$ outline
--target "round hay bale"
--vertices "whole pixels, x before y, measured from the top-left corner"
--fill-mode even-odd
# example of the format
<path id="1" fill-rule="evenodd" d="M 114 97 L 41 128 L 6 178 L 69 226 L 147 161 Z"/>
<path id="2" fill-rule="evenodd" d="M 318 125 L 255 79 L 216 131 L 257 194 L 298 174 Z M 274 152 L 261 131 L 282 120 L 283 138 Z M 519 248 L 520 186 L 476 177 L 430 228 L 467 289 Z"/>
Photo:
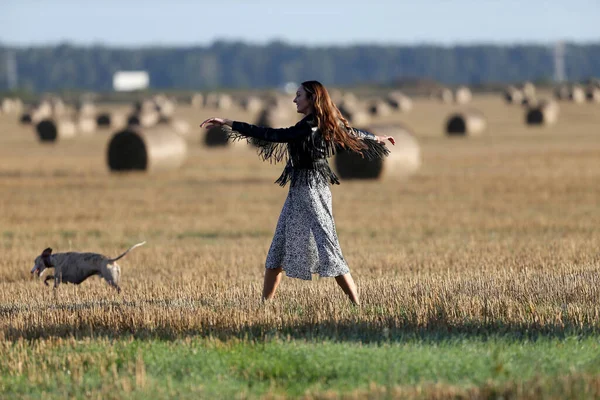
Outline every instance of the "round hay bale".
<path id="1" fill-rule="evenodd" d="M 112 117 L 110 113 L 106 112 L 102 112 L 102 113 L 97 114 L 96 119 L 97 126 L 100 128 L 107 128 L 111 126 Z"/>
<path id="2" fill-rule="evenodd" d="M 97 111 L 95 106 L 93 103 L 86 101 L 77 104 L 76 110 L 79 115 L 88 117 L 89 116 L 93 116 L 95 115 Z"/>
<path id="3" fill-rule="evenodd" d="M 190 102 L 193 108 L 203 108 L 204 106 L 204 96 L 200 93 L 195 93 L 191 98 Z"/>
<path id="4" fill-rule="evenodd" d="M 60 97 L 56 97 L 54 96 L 48 99 L 48 103 L 50 106 L 52 115 L 56 117 L 60 117 L 65 115 L 67 111 L 67 107 L 64 102 Z"/>
<path id="5" fill-rule="evenodd" d="M 156 110 L 161 117 L 166 118 L 171 118 L 174 114 L 176 106 L 174 102 L 164 97 L 159 97 L 155 99 L 156 105 Z"/>
<path id="6" fill-rule="evenodd" d="M 565 100 L 569 99 L 569 95 L 570 93 L 568 85 L 561 84 L 554 89 L 554 97 L 558 100 Z"/>
<path id="7" fill-rule="evenodd" d="M 22 107 L 22 103 L 20 99 L 5 98 L 4 97 L 0 103 L 0 113 L 7 113 L 20 112 Z"/>
<path id="8" fill-rule="evenodd" d="M 586 97 L 589 102 L 598 103 L 600 103 L 600 88 L 595 86 L 591 85 L 587 87 L 586 92 Z"/>
<path id="9" fill-rule="evenodd" d="M 454 98 L 455 98 L 455 102 L 458 104 L 465 104 L 470 102 L 472 98 L 472 94 L 470 89 L 465 86 L 461 86 L 456 89 L 456 90 Z"/>
<path id="10" fill-rule="evenodd" d="M 570 100 L 575 103 L 580 104 L 585 102 L 586 100 L 586 95 L 585 91 L 581 86 L 577 85 L 574 85 L 570 88 L 569 93 L 569 100 Z"/>
<path id="11" fill-rule="evenodd" d="M 392 110 L 391 106 L 386 101 L 379 99 L 381 100 L 375 100 L 369 105 L 368 110 L 371 115 L 377 117 L 383 117 L 387 116 L 391 114 Z"/>
<path id="12" fill-rule="evenodd" d="M 486 129 L 487 123 L 484 115 L 480 111 L 474 110 L 467 110 L 462 112 L 451 115 L 448 119 L 446 125 L 446 133 L 451 136 L 475 136 L 481 134 Z"/>
<path id="13" fill-rule="evenodd" d="M 441 102 L 445 103 L 449 103 L 453 102 L 454 98 L 454 95 L 452 91 L 448 88 L 443 88 L 441 89 L 440 90 L 436 92 L 435 97 L 438 98 Z"/>
<path id="14" fill-rule="evenodd" d="M 133 110 L 134 110 L 132 114 L 139 114 L 148 112 L 149 113 L 154 113 L 158 110 L 157 109 L 155 102 L 149 99 L 145 99 L 137 101 L 133 104 Z"/>
<path id="15" fill-rule="evenodd" d="M 366 130 L 377 135 L 384 135 L 393 136 L 396 142 L 395 146 L 389 145 L 390 155 L 384 159 L 370 160 L 363 158 L 356 153 L 349 151 L 341 151 L 336 154 L 333 160 L 333 165 L 337 175 L 342 179 L 383 179 L 393 177 L 406 177 L 415 173 L 422 166 L 422 159 L 420 147 L 417 141 L 411 131 L 402 125 L 395 124 L 393 125 L 373 125 L 365 129 Z"/>
<path id="16" fill-rule="evenodd" d="M 190 130 L 190 125 L 187 121 L 181 120 L 172 120 L 171 125 L 175 132 L 181 135 L 185 136 L 189 134 Z"/>
<path id="17" fill-rule="evenodd" d="M 558 104 L 554 101 L 541 101 L 537 105 L 529 107 L 526 112 L 526 116 L 525 120 L 527 125 L 551 125 L 556 123 L 558 119 L 559 109 Z"/>
<path id="18" fill-rule="evenodd" d="M 535 98 L 536 96 L 536 88 L 534 84 L 531 82 L 527 81 L 522 84 L 521 89 L 525 97 L 530 98 Z"/>
<path id="19" fill-rule="evenodd" d="M 359 106 L 350 106 L 344 103 L 338 108 L 343 117 L 347 119 L 350 124 L 354 126 L 368 126 L 371 122 L 371 118 L 369 114 Z"/>
<path id="20" fill-rule="evenodd" d="M 134 113 L 129 116 L 127 120 L 127 125 L 132 126 L 150 127 L 154 126 L 158 123 L 160 119 L 160 115 L 155 111 L 146 111 L 139 113 Z"/>
<path id="21" fill-rule="evenodd" d="M 152 172 L 178 169 L 186 159 L 187 147 L 185 140 L 170 127 L 152 128 L 129 127 L 115 133 L 109 142 L 107 152 L 107 162 L 111 171 L 125 171 L 138 170 Z"/>
<path id="22" fill-rule="evenodd" d="M 233 104 L 233 100 L 231 96 L 227 94 L 219 93 L 209 93 L 206 97 L 205 103 L 205 107 L 212 108 L 219 110 L 227 110 L 231 108 Z"/>
<path id="23" fill-rule="evenodd" d="M 36 124 L 36 131 L 41 142 L 56 142 L 56 141 L 70 138 L 76 136 L 76 127 L 73 121 L 65 119 L 44 119 Z"/>
<path id="24" fill-rule="evenodd" d="M 77 120 L 76 124 L 78 132 L 84 134 L 91 134 L 95 132 L 98 126 L 96 119 L 91 116 L 87 115 L 80 115 Z"/>
<path id="25" fill-rule="evenodd" d="M 96 115 L 96 122 L 97 128 L 104 129 L 109 128 L 116 129 L 125 127 L 127 125 L 127 121 L 124 115 L 120 113 L 112 112 L 114 113 L 106 112 L 102 112 Z"/>
<path id="26" fill-rule="evenodd" d="M 204 144 L 208 147 L 223 147 L 229 145 L 228 133 L 228 129 L 220 126 L 216 126 L 206 131 L 204 138 Z"/>
<path id="27" fill-rule="evenodd" d="M 401 92 L 394 91 L 390 93 L 386 96 L 386 100 L 392 109 L 402 112 L 407 112 L 412 110 L 413 105 L 412 100 Z"/>
<path id="28" fill-rule="evenodd" d="M 243 98 L 240 103 L 242 109 L 249 112 L 254 113 L 258 112 L 263 109 L 263 101 L 259 98 L 255 96 L 249 96 L 244 98 Z"/>
<path id="29" fill-rule="evenodd" d="M 264 108 L 259 114 L 255 123 L 256 125 L 265 127 L 276 128 L 288 127 L 293 125 L 297 122 L 295 119 L 295 114 L 289 106 L 282 106 L 273 106 Z"/>
<path id="30" fill-rule="evenodd" d="M 513 86 L 508 86 L 504 92 L 504 97 L 505 99 L 508 104 L 522 104 L 522 103 L 524 96 L 523 92 L 519 89 Z"/>
<path id="31" fill-rule="evenodd" d="M 31 113 L 31 111 L 27 111 L 23 113 L 22 113 L 19 119 L 20 123 L 25 124 L 31 124 L 33 121 Z"/>

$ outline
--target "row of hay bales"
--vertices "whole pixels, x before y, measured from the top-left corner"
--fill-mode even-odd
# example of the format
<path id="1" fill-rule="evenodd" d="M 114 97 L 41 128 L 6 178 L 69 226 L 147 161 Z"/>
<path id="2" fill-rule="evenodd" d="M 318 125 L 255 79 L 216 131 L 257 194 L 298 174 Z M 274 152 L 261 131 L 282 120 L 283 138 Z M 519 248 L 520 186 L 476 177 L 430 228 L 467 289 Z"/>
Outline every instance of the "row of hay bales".
<path id="1" fill-rule="evenodd" d="M 118 129 L 129 126 L 153 127 L 157 125 L 170 126 L 176 133 L 186 135 L 189 131 L 189 124 L 184 121 L 173 119 L 175 105 L 173 101 L 163 96 L 155 96 L 155 97 L 139 101 L 133 104 L 132 111 L 127 114 L 117 112 L 101 111 L 94 103 L 87 101 L 79 102 L 73 107 L 66 106 L 64 102 L 58 98 L 48 98 L 28 108 L 21 116 L 20 121 L 24 124 L 33 124 L 40 140 L 44 142 L 53 142 L 73 137 L 79 134 L 92 134 L 98 130 L 107 129 Z"/>
<path id="2" fill-rule="evenodd" d="M 460 104 L 466 104 L 472 101 L 472 92 L 468 87 L 464 86 L 459 86 L 453 90 L 449 88 L 445 87 L 435 90 L 430 93 L 430 98 L 435 99 L 447 104 L 453 103 Z"/>
<path id="3" fill-rule="evenodd" d="M 7 97 L 3 97 L 5 98 L 0 98 L 0 114 L 7 114 L 18 113 L 22 110 L 23 106 L 21 99 L 17 98 Z"/>
<path id="4" fill-rule="evenodd" d="M 585 102 L 600 103 L 600 84 L 596 81 L 592 81 L 585 86 L 577 84 L 561 84 L 554 88 L 554 99 L 561 101 L 569 101 L 580 104 Z M 509 85 L 505 90 L 503 95 L 508 104 L 533 105 L 540 103 L 536 96 L 536 88 L 531 82 L 527 82 L 522 85 Z"/>
<path id="5" fill-rule="evenodd" d="M 472 108 L 451 114 L 447 119 L 445 128 L 446 132 L 449 136 L 476 136 L 482 134 L 487 128 L 487 121 L 485 115 L 480 111 Z M 531 126 L 543 126 L 552 125 L 557 122 L 559 114 L 559 106 L 557 102 L 553 100 L 541 100 L 536 103 L 528 105 L 525 111 L 524 120 L 525 124 Z"/>

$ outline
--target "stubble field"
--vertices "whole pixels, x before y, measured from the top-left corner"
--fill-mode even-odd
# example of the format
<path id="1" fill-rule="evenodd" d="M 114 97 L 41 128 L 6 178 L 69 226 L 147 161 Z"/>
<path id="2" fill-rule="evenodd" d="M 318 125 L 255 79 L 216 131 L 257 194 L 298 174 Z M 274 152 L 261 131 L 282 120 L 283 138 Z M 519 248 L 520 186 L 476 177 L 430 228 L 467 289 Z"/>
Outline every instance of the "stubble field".
<path id="1" fill-rule="evenodd" d="M 423 165 L 417 174 L 404 180 L 346 181 L 332 188 L 334 217 L 342 249 L 358 286 L 363 306 L 353 307 L 331 278 L 308 282 L 284 278 L 274 302 L 262 304 L 260 300 L 265 257 L 287 190 L 273 184 L 283 166 L 263 163 L 250 148 L 208 149 L 201 144 L 200 122 L 211 115 L 251 121 L 255 116 L 240 111 L 220 112 L 180 106 L 175 115 L 190 122 L 188 157 L 180 170 L 156 174 L 110 174 L 105 159 L 110 130 L 46 146 L 38 142 L 31 127 L 17 124 L 17 115 L 0 115 L 0 360 L 0 394 L 34 398 L 309 397 L 528 397 L 600 397 L 600 235 L 600 105 L 561 103 L 559 123 L 551 127 L 527 128 L 522 107 L 506 105 L 498 95 L 477 95 L 472 104 L 488 117 L 488 129 L 481 137 L 449 138 L 442 133 L 446 116 L 462 107 L 417 98 L 412 112 L 387 117 L 387 122 L 401 121 L 413 129 L 421 146 Z M 148 242 L 122 259 L 121 295 L 95 277 L 78 286 L 63 284 L 56 291 L 29 275 L 35 258 L 47 246 L 56 251 L 92 251 L 114 256 L 143 239 Z"/>

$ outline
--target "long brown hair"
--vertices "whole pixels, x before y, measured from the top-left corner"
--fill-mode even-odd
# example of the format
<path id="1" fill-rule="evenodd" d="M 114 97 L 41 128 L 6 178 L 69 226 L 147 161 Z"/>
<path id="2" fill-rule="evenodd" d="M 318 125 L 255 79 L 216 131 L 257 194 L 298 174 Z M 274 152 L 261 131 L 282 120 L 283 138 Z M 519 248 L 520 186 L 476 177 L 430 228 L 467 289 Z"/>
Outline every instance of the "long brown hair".
<path id="1" fill-rule="evenodd" d="M 367 147 L 365 143 L 357 136 L 353 134 L 352 128 L 331 99 L 327 90 L 320 82 L 313 80 L 306 81 L 301 84 L 310 97 L 312 101 L 315 116 L 319 127 L 326 142 L 359 152 Z"/>

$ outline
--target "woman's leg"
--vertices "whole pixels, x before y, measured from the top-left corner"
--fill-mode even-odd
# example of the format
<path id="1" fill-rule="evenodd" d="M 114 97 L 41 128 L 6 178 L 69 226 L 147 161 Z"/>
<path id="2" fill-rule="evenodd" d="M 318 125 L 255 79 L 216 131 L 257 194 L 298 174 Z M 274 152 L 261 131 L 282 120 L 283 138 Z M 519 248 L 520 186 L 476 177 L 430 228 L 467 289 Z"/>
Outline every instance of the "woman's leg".
<path id="1" fill-rule="evenodd" d="M 262 297 L 263 301 L 272 299 L 274 296 L 282 277 L 282 266 L 274 269 L 266 268 L 264 278 L 263 293 Z"/>
<path id="2" fill-rule="evenodd" d="M 350 298 L 351 302 L 356 305 L 360 305 L 359 296 L 358 298 L 357 288 L 355 282 L 349 272 L 347 274 L 336 276 L 335 279 L 338 284 L 342 289 L 346 295 Z"/>

